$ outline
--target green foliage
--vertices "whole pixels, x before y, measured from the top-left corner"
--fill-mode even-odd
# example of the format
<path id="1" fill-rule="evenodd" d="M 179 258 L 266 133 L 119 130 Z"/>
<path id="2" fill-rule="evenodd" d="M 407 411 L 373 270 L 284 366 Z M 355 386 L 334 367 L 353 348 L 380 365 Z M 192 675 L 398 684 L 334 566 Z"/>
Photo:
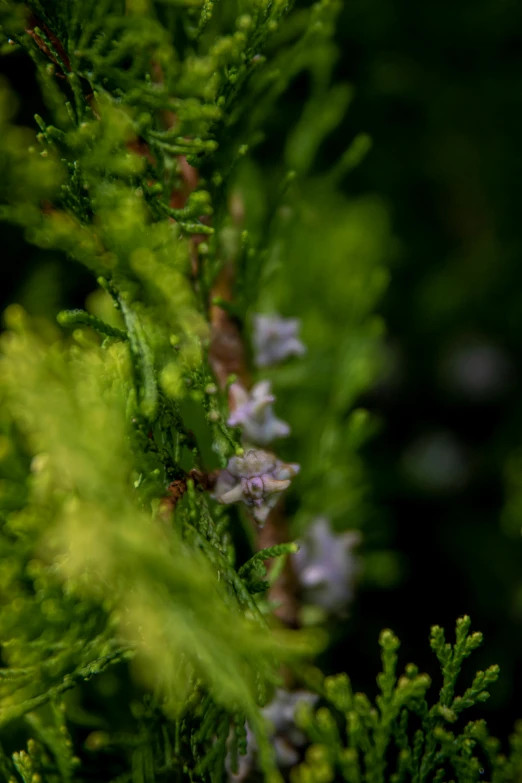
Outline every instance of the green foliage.
<path id="1" fill-rule="evenodd" d="M 382 671 L 377 678 L 379 692 L 374 706 L 365 694 L 353 692 L 349 678 L 344 674 L 329 677 L 324 680 L 323 696 L 332 707 L 320 707 L 315 714 L 309 705 L 301 705 L 296 722 L 305 730 L 313 744 L 308 749 L 305 762 L 293 770 L 292 780 L 298 783 L 329 783 L 340 776 L 349 783 L 365 780 L 372 783 L 412 781 L 442 781 L 448 779 L 463 781 L 517 781 L 522 771 L 521 742 L 521 725 L 511 739 L 510 759 L 499 753 L 500 742 L 488 734 L 485 721 L 479 719 L 461 724 L 461 714 L 489 699 L 488 687 L 498 679 L 498 665 L 477 672 L 470 686 L 460 696 L 454 694 L 465 659 L 482 643 L 482 633 L 469 633 L 471 619 L 464 617 L 457 620 L 455 644 L 446 643 L 443 629 L 437 626 L 432 627 L 430 643 L 441 667 L 442 682 L 437 703 L 429 706 L 426 695 L 432 681 L 413 664 L 407 665 L 403 676 L 397 677 L 399 639 L 390 631 L 383 631 L 380 638 Z"/>
<path id="2" fill-rule="evenodd" d="M 10 668 L 4 670 L 1 720 L 6 723 L 46 703 L 93 674 L 138 652 L 134 662 L 136 677 L 158 694 L 164 713 L 175 719 L 203 685 L 216 701 L 215 717 L 223 722 L 226 713 L 219 712 L 217 705 L 234 713 L 239 707 L 256 726 L 256 690 L 263 682 L 277 682 L 277 663 L 309 650 L 312 641 L 282 631 L 269 633 L 258 609 L 240 575 L 235 572 L 227 556 L 223 519 L 218 531 L 205 496 L 189 489 L 187 506 L 177 514 L 175 527 L 162 525 L 145 510 L 151 494 L 161 494 L 157 469 L 144 463 L 141 474 L 130 462 L 129 439 L 139 441 L 139 432 L 129 432 L 127 412 L 132 385 L 131 368 L 124 342 L 114 342 L 103 350 L 94 343 L 64 348 L 58 343 L 48 347 L 28 331 L 18 310 L 9 311 L 9 325 L 21 331 L 4 336 L 3 383 L 13 425 L 25 434 L 33 457 L 27 502 L 4 521 L 4 601 L 11 607 L 1 615 L 5 658 Z"/>
<path id="3" fill-rule="evenodd" d="M 338 527 L 363 526 L 367 504 L 364 470 L 357 451 L 375 426 L 366 412 L 353 407 L 377 371 L 382 323 L 372 314 L 388 279 L 382 263 L 390 240 L 386 214 L 377 199 L 346 200 L 338 185 L 369 149 L 368 136 L 359 133 L 327 172 L 315 161 L 350 103 L 351 89 L 331 82 L 337 54 L 332 38 L 340 2 L 324 0 L 295 9 L 280 0 L 243 0 L 239 2 L 126 0 L 36 0 L 27 4 L 5 0 L 0 7 L 2 52 L 32 58 L 46 111 L 35 117 L 38 133 L 14 124 L 16 104 L 7 84 L 0 85 L 0 217 L 23 230 L 27 243 L 90 271 L 93 289 L 85 307 L 32 319 L 18 304 L 6 310 L 0 362 L 0 636 L 0 721 L 4 734 L 0 773 L 7 782 L 56 783 L 96 780 L 158 783 L 162 780 L 222 781 L 246 749 L 246 723 L 255 736 L 261 770 L 267 780 L 281 780 L 262 709 L 287 671 L 306 672 L 305 662 L 325 645 L 322 633 L 284 630 L 264 595 L 297 545 L 281 542 L 256 552 L 255 532 L 245 510 L 220 506 L 208 491 L 213 473 L 243 451 L 236 429 L 229 429 L 227 396 L 215 344 L 224 339 L 227 359 L 238 350 L 245 374 L 254 372 L 248 349 L 253 312 L 276 310 L 302 318 L 307 358 L 269 372 L 293 431 L 280 456 L 302 462 L 302 472 L 288 496 L 290 525 L 297 533 L 318 513 L 328 513 Z M 462 661 L 480 641 L 461 620 L 453 648 L 435 628 L 432 643 L 444 672 L 439 704 L 428 709 L 424 696 L 430 681 L 413 667 L 396 683 L 396 637 L 383 633 L 383 667 L 376 709 L 342 677 L 326 680 L 325 695 L 348 720 L 348 747 L 340 741 L 336 717 L 325 708 L 299 719 L 314 743 L 295 780 L 330 781 L 339 770 L 348 781 L 383 782 L 392 740 L 398 751 L 395 781 L 425 779 L 451 764 L 459 781 L 475 780 L 474 743 L 490 754 L 498 781 L 514 778 L 520 746 L 503 766 L 481 722 L 455 736 L 446 727 L 485 696 L 497 670 L 479 674 L 461 698 L 453 694 Z M 304 76 L 310 81 L 309 100 L 278 123 L 294 81 Z M 243 348 L 220 329 L 224 317 Z M 420 722 L 410 741 L 408 714 Z M 280 148 L 266 163 L 268 139 Z M 266 560 L 279 558 L 267 578 Z"/>
<path id="4" fill-rule="evenodd" d="M 2 149 L 0 155 L 2 218 L 22 228 L 29 243 L 89 268 L 100 285 L 85 309 L 55 312 L 62 333 L 47 319 L 31 320 L 18 305 L 7 310 L 1 362 L 1 636 L 4 668 L 0 670 L 0 717 L 10 749 L 2 760 L 4 778 L 50 782 L 89 778 L 89 766 L 104 767 L 104 779 L 150 781 L 174 774 L 179 779 L 223 780 L 228 743 L 245 752 L 245 718 L 256 735 L 262 770 L 275 780 L 278 776 L 260 708 L 280 681 L 280 667 L 314 653 L 323 643 L 321 636 L 275 628 L 266 602 L 255 597 L 267 589 L 265 560 L 295 552 L 293 543 L 268 548 L 236 568 L 234 523 L 238 513 L 218 506 L 191 477 L 225 464 L 242 447 L 226 424 L 227 400 L 215 385 L 209 354 L 212 300 L 223 304 L 247 336 L 251 310 L 278 275 L 282 307 L 294 307 L 283 295 L 290 281 L 277 267 L 281 251 L 289 255 L 289 272 L 300 251 L 296 223 L 311 209 L 315 184 L 309 173 L 319 144 L 347 107 L 349 91 L 335 86 L 325 101 L 335 55 L 331 35 L 338 3 L 324 0 L 291 16 L 289 3 L 252 1 L 239 4 L 68 1 L 42 3 L 5 2 L 1 9 L 3 51 L 29 55 L 34 64 L 47 112 L 35 116 L 38 133 L 13 125 L 15 102 L 7 84 L 1 90 Z M 253 155 L 293 78 L 308 69 L 314 81 L 312 101 L 288 138 L 288 154 L 275 160 L 267 177 Z M 345 262 L 346 218 L 355 237 L 368 230 L 335 191 L 340 169 L 320 179 L 321 204 L 307 235 L 324 230 L 333 267 Z M 101 681 L 109 670 L 118 672 L 116 682 L 129 682 L 113 728 L 106 722 L 107 699 L 94 687 L 96 708 L 86 708 L 91 680 Z M 235 269 L 231 304 L 213 294 L 215 284 L 230 265 Z M 382 286 L 377 282 L 350 322 L 353 330 L 365 320 Z M 367 275 L 365 260 L 354 272 L 354 303 Z M 170 504 L 168 489 L 173 481 L 186 487 L 182 499 Z M 355 398 L 352 392 L 339 400 L 333 414 L 343 416 Z M 287 199 L 296 211 L 290 222 L 284 217 Z M 82 724 L 96 728 L 79 744 Z M 369 376 L 364 370 L 353 391 L 363 387 Z M 375 340 L 373 326 L 359 345 Z M 26 736 L 28 750 L 12 753 Z"/>

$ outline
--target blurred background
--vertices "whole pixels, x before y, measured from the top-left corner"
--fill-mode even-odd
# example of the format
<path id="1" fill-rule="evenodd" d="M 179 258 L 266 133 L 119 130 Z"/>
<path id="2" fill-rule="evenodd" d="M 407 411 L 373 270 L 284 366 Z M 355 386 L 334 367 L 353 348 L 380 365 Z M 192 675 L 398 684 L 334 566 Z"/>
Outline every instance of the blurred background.
<path id="1" fill-rule="evenodd" d="M 377 634 L 389 626 L 402 638 L 402 663 L 413 660 L 433 675 L 437 674 L 427 642 L 430 624 L 443 624 L 451 633 L 457 616 L 470 613 L 474 629 L 485 632 L 485 646 L 471 660 L 474 668 L 500 663 L 501 677 L 484 709 L 493 733 L 506 737 L 514 720 L 522 715 L 522 417 L 520 345 L 522 336 L 522 239 L 519 190 L 522 179 L 522 6 L 514 0 L 429 0 L 416 6 L 401 0 L 346 0 L 335 34 L 341 51 L 335 78 L 353 85 L 354 95 L 349 111 L 320 153 L 326 167 L 360 130 L 373 139 L 372 151 L 342 185 L 348 200 L 373 196 L 388 216 L 390 243 L 386 251 L 391 281 L 377 308 L 387 328 L 378 379 L 357 403 L 372 412 L 378 427 L 362 449 L 369 494 L 368 512 L 397 556 L 397 572 L 385 588 L 363 580 L 348 620 L 339 621 L 325 664 L 330 670 L 348 670 L 356 688 L 374 694 L 378 662 Z M 11 301 L 20 301 L 33 314 L 51 315 L 63 307 L 82 307 L 93 285 L 90 275 L 59 256 L 27 246 L 20 230 L 3 226 L 2 309 Z M 19 123 L 32 125 L 34 112 L 44 112 L 30 60 L 19 56 L 2 59 L 0 67 L 20 97 Z M 286 111 L 299 106 L 307 86 L 298 80 Z"/>
<path id="2" fill-rule="evenodd" d="M 481 667 L 498 661 L 502 674 L 485 709 L 493 731 L 505 736 L 522 709 L 522 505 L 521 482 L 522 413 L 520 347 L 522 332 L 522 234 L 520 230 L 519 185 L 522 175 L 519 141 L 522 128 L 522 7 L 511 0 L 432 0 L 416 5 L 400 0 L 351 0 L 345 3 L 338 35 L 342 53 L 339 72 L 356 87 L 349 118 L 350 126 L 367 131 L 373 139 L 373 150 L 348 183 L 352 189 L 375 192 L 385 199 L 397 243 L 392 262 L 390 285 L 379 309 L 386 321 L 388 372 L 363 402 L 383 421 L 379 434 L 365 448 L 375 505 L 394 530 L 394 544 L 407 559 L 402 583 L 394 590 L 361 593 L 355 607 L 354 632 L 345 654 L 364 670 L 369 643 L 383 623 L 392 627 L 403 641 L 402 654 L 433 672 L 425 640 L 429 624 L 438 623 L 451 629 L 456 616 L 468 612 L 475 628 L 484 631 L 486 643 L 474 662 Z"/>

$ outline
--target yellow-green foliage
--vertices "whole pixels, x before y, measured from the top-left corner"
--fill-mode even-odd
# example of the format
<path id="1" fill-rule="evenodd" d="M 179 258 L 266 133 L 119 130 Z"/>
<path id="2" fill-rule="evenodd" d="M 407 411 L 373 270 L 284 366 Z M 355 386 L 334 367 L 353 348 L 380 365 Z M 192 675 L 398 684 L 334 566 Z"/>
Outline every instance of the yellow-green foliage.
<path id="1" fill-rule="evenodd" d="M 243 447 L 227 424 L 227 393 L 218 390 L 209 359 L 213 288 L 225 268 L 232 268 L 232 302 L 224 303 L 248 349 L 252 313 L 261 308 L 301 316 L 309 353 L 302 363 L 274 371 L 273 377 L 294 433 L 280 454 L 304 465 L 291 502 L 302 525 L 321 510 L 332 514 L 342 527 L 361 515 L 364 477 L 356 449 L 369 430 L 364 413 L 351 408 L 375 373 L 380 324 L 371 314 L 387 279 L 381 265 L 389 234 L 382 206 L 370 199 L 349 202 L 338 193 L 339 181 L 369 148 L 366 136 L 357 136 L 337 165 L 325 173 L 314 168 L 317 150 L 345 112 L 351 95 L 347 85 L 330 86 L 336 52 L 332 39 L 339 2 L 326 0 L 292 11 L 290 3 L 247 0 L 239 3 L 71 0 L 28 3 L 6 2 L 1 6 L 2 49 L 32 58 L 46 109 L 35 121 L 39 131 L 16 127 L 13 96 L 5 83 L 0 90 L 0 208 L 2 218 L 23 229 L 27 243 L 87 268 L 93 276 L 85 311 L 69 310 L 34 319 L 16 304 L 6 311 L 0 363 L 0 548 L 0 723 L 5 729 L 6 752 L 0 752 L 0 771 L 6 780 L 59 783 L 75 780 L 224 780 L 228 748 L 245 751 L 245 719 L 256 736 L 261 770 L 273 781 L 279 778 L 261 709 L 288 667 L 315 653 L 325 642 L 319 633 L 281 630 L 261 593 L 267 586 L 260 557 L 236 567 L 237 530 L 252 528 L 247 514 L 219 505 L 189 475 L 222 467 Z M 265 167 L 255 151 L 279 117 L 279 106 L 296 76 L 305 70 L 312 79 L 311 97 L 298 120 L 281 128 L 283 153 Z M 165 500 L 173 481 L 187 490 L 174 509 Z M 103 688 L 110 671 L 120 692 L 113 705 Z M 290 544 L 268 549 L 265 559 L 295 551 Z"/>
<path id="2" fill-rule="evenodd" d="M 28 505 L 8 517 L 7 532 L 31 540 L 34 557 L 26 566 L 33 577 L 51 563 L 57 589 L 59 583 L 82 617 L 85 598 L 92 612 L 94 605 L 102 633 L 93 658 L 100 657 L 111 639 L 140 651 L 134 663 L 149 687 L 160 690 L 168 714 L 176 715 L 183 707 L 196 677 L 203 679 L 218 704 L 251 712 L 255 711 L 255 678 L 275 678 L 274 662 L 307 651 L 307 639 L 282 632 L 269 633 L 248 593 L 228 583 L 231 569 L 216 539 L 211 565 L 203 553 L 209 545 L 189 522 L 171 527 L 154 518 L 150 506 L 140 507 L 139 492 L 132 487 L 139 482 L 129 446 L 131 437 L 127 412 L 132 383 L 127 345 L 118 341 L 102 352 L 96 344 L 64 346 L 59 340 L 48 346 L 21 324 L 24 314 L 12 309 L 8 314 L 8 323 L 22 331 L 4 334 L 2 372 L 4 398 L 19 431 L 25 435 L 32 458 Z M 46 597 L 38 607 L 62 641 L 64 614 L 59 598 Z M 32 663 L 24 635 L 11 641 L 8 657 L 11 666 L 26 667 Z M 10 618 L 14 632 L 24 627 L 23 616 L 34 608 L 34 601 L 20 603 L 20 612 Z M 92 643 L 80 621 L 76 629 L 84 643 Z M 68 660 L 56 665 L 56 677 L 67 670 Z M 10 698 L 28 699 L 26 689 Z M 196 508 L 206 500 L 194 498 Z M 66 656 L 74 659 L 72 648 Z"/>

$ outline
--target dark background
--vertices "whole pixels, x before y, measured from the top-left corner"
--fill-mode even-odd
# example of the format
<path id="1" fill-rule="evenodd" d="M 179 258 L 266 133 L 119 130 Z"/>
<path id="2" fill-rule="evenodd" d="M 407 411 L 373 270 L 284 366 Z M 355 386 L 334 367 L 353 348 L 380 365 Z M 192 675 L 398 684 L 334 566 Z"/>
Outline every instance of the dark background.
<path id="1" fill-rule="evenodd" d="M 374 500 L 395 531 L 395 544 L 406 557 L 405 577 L 397 589 L 360 593 L 349 640 L 338 648 L 348 670 L 361 671 L 361 686 L 374 691 L 375 640 L 382 625 L 392 627 L 403 641 L 403 661 L 414 660 L 435 676 L 427 639 L 432 622 L 452 630 L 456 616 L 470 614 L 474 628 L 484 631 L 486 643 L 470 664 L 481 668 L 497 661 L 502 674 L 485 709 L 492 730 L 505 738 L 521 710 L 522 682 L 521 517 L 516 493 L 506 483 L 506 472 L 522 442 L 520 339 L 522 333 L 520 195 L 522 169 L 519 144 L 522 128 L 522 7 L 513 1 L 479 0 L 414 4 L 399 0 L 351 0 L 345 4 L 337 36 L 342 50 L 339 74 L 356 86 L 347 131 L 366 130 L 374 140 L 372 152 L 346 185 L 353 192 L 376 192 L 386 199 L 397 241 L 390 286 L 380 309 L 387 323 L 390 375 L 363 402 L 383 418 L 381 433 L 367 445 L 365 455 L 372 479 Z M 508 516 L 505 511 L 508 501 L 515 511 Z"/>
<path id="2" fill-rule="evenodd" d="M 367 131 L 373 139 L 373 151 L 346 181 L 347 194 L 378 193 L 390 211 L 396 243 L 393 253 L 391 284 L 380 308 L 387 325 L 387 373 L 362 402 L 379 416 L 383 426 L 364 450 L 375 508 L 393 531 L 393 546 L 403 554 L 403 578 L 389 591 L 362 588 L 347 627 L 340 630 L 328 666 L 350 672 L 356 688 L 374 692 L 378 659 L 377 636 L 383 627 L 392 627 L 402 640 L 402 663 L 412 660 L 437 677 L 427 640 L 431 623 L 439 623 L 451 631 L 457 616 L 470 613 L 474 628 L 485 632 L 485 645 L 472 661 L 475 669 L 499 662 L 502 674 L 485 709 L 492 731 L 506 738 L 515 719 L 522 716 L 522 540 L 522 510 L 516 523 L 517 494 L 506 482 L 506 473 L 522 443 L 521 371 L 519 349 L 522 333 L 522 240 L 520 206 L 522 115 L 522 6 L 513 0 L 434 0 L 417 5 L 400 0 L 348 0 L 336 31 L 341 53 L 336 76 L 355 85 L 355 98 L 345 123 L 336 132 L 330 146 L 332 156 L 358 131 Z M 91 277 L 77 268 L 75 274 L 56 256 L 29 248 L 18 230 L 2 226 L 2 243 L 12 261 L 2 263 L 1 307 L 37 288 L 40 294 L 25 305 L 35 313 L 82 305 L 92 286 Z M 40 99 L 30 60 L 17 56 L 0 60 L 0 67 L 22 99 L 18 121 L 31 125 L 34 111 L 40 111 Z M 508 503 L 516 510 L 510 517 L 504 512 Z"/>

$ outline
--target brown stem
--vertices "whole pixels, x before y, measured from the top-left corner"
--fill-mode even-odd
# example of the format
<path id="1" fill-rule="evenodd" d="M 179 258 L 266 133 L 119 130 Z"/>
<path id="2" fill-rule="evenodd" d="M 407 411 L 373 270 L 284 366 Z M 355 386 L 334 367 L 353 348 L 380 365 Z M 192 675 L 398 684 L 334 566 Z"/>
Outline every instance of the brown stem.
<path id="1" fill-rule="evenodd" d="M 222 390 L 226 388 L 228 377 L 234 374 L 244 386 L 249 386 L 251 382 L 249 373 L 247 368 L 245 352 L 239 327 L 236 321 L 219 305 L 212 304 L 210 310 L 211 334 L 211 342 L 209 350 L 209 362 L 219 385 Z M 230 303 L 233 299 L 233 286 L 234 272 L 232 264 L 228 263 L 223 268 L 214 286 L 211 296 L 212 300 L 218 297 Z M 228 403 L 233 404 L 231 398 Z"/>
<path id="2" fill-rule="evenodd" d="M 61 69 L 61 65 L 51 51 L 43 39 L 35 32 L 35 28 L 39 28 L 45 32 L 49 40 L 60 57 L 67 70 L 70 71 L 70 60 L 62 44 L 53 32 L 33 14 L 31 14 L 28 21 L 28 26 L 25 31 L 35 42 L 42 52 L 56 65 Z"/>
<path id="3" fill-rule="evenodd" d="M 269 594 L 270 600 L 278 604 L 274 614 L 289 628 L 299 628 L 299 602 L 298 598 L 299 588 L 297 577 L 290 558 L 287 558 L 284 568 L 278 579 L 271 588 Z M 284 512 L 284 506 L 281 502 L 271 512 L 265 525 L 259 532 L 257 543 L 258 550 L 285 543 L 289 540 L 288 524 Z M 268 564 L 269 571 L 272 566 Z"/>
<path id="4" fill-rule="evenodd" d="M 196 487 L 203 491 L 209 491 L 213 489 L 218 475 L 218 471 L 213 471 L 206 473 L 193 468 L 185 477 L 175 480 L 168 486 L 166 495 L 161 499 L 158 511 L 158 516 L 165 521 L 169 519 L 177 504 L 187 490 L 187 483 L 189 479 L 193 480 Z"/>

